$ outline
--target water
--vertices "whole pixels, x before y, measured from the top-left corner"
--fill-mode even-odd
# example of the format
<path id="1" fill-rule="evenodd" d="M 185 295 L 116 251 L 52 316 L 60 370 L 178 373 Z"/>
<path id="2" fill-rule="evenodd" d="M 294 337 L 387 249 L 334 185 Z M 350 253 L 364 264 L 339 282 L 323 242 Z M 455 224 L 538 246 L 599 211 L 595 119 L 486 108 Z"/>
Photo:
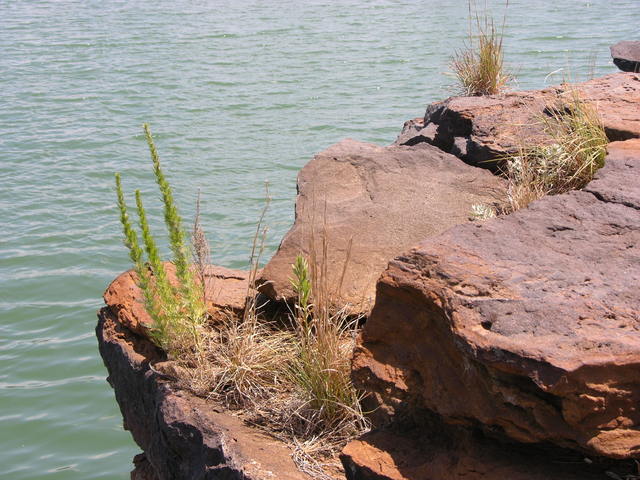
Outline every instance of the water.
<path id="1" fill-rule="evenodd" d="M 0 0 L 0 345 L 0 477 L 8 479 L 125 479 L 137 448 L 121 426 L 121 418 L 98 353 L 93 331 L 102 291 L 115 275 L 129 267 L 114 206 L 113 172 L 121 171 L 127 192 L 141 187 L 159 230 L 158 203 L 140 124 L 150 122 L 185 218 L 191 219 L 197 187 L 202 187 L 205 225 L 213 245 L 215 262 L 232 267 L 245 267 L 254 226 L 264 202 L 264 180 L 269 180 L 273 199 L 267 221 L 270 228 L 268 257 L 292 221 L 296 172 L 314 153 L 347 136 L 382 144 L 392 143 L 404 120 L 423 114 L 426 103 L 447 96 L 452 79 L 443 75 L 453 49 L 461 46 L 467 27 L 465 2 L 427 0 L 422 2 L 352 0 L 337 2 L 287 0 L 186 2 L 11 1 Z M 506 51 L 520 88 L 535 88 L 562 80 L 562 73 L 546 76 L 561 67 L 574 78 L 613 72 L 607 46 L 621 39 L 635 39 L 640 18 L 638 1 L 512 0 L 508 12 Z"/>

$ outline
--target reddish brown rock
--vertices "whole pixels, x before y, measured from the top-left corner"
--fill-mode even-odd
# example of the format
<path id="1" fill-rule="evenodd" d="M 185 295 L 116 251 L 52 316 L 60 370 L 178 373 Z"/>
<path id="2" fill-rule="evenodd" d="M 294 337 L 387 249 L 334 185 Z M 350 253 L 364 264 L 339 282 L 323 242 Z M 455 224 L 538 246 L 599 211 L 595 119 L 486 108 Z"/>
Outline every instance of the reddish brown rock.
<path id="1" fill-rule="evenodd" d="M 131 331 L 145 336 L 148 328 L 153 322 L 144 307 L 144 303 L 139 296 L 139 290 L 136 283 L 138 278 L 132 269 L 117 277 L 107 288 L 104 294 L 105 303 L 111 307 L 119 322 Z M 243 310 L 249 281 L 249 275 L 247 271 L 234 270 L 223 267 L 211 265 L 206 271 L 209 308 L 239 312 Z M 164 262 L 170 279 L 175 284 L 175 266 L 168 262 Z"/>
<path id="2" fill-rule="evenodd" d="M 415 121 L 407 123 L 396 143 L 400 145 L 413 145 L 423 142 L 433 144 L 473 165 L 489 168 L 495 167 L 496 163 L 492 161 L 525 145 L 539 145 L 550 141 L 543 131 L 540 119 L 544 116 L 545 109 L 550 106 L 558 107 L 571 101 L 572 91 L 578 91 L 582 99 L 596 106 L 610 140 L 623 140 L 640 137 L 640 75 L 632 73 L 617 73 L 582 83 L 549 88 L 542 90 L 518 92 L 507 92 L 499 95 L 467 97 L 452 97 L 444 101 L 431 104 L 427 109 L 422 125 Z"/>
<path id="3" fill-rule="evenodd" d="M 308 254 L 314 242 L 318 257 L 322 257 L 322 237 L 326 236 L 328 243 L 328 283 L 333 289 L 338 303 L 350 303 L 355 310 L 366 311 L 374 295 L 375 281 L 389 259 L 421 240 L 440 233 L 454 225 L 468 222 L 473 204 L 495 202 L 503 188 L 503 181 L 481 169 L 470 167 L 454 157 L 426 144 L 415 147 L 382 147 L 352 140 L 344 140 L 315 156 L 299 173 L 295 224 L 282 241 L 277 253 L 265 267 L 259 280 L 263 293 L 276 300 L 289 300 L 294 296 L 290 281 L 292 264 L 298 253 Z M 343 269 L 347 256 L 349 260 L 343 279 Z"/>
<path id="4" fill-rule="evenodd" d="M 549 445 L 544 445 L 532 447 L 497 441 L 465 428 L 443 424 L 432 418 L 428 423 L 415 428 L 392 431 L 375 431 L 347 444 L 341 456 L 348 480 L 454 480 L 603 480 L 607 478 L 623 478 L 637 471 L 634 462 L 615 462 L 585 459 L 584 455 Z"/>
<path id="5" fill-rule="evenodd" d="M 381 408 L 377 412 L 379 426 L 383 416 L 426 409 L 439 413 L 449 423 L 480 427 L 487 433 L 523 443 L 546 442 L 594 455 L 612 458 L 640 458 L 640 204 L 640 152 L 638 140 L 611 144 L 607 164 L 585 190 L 542 199 L 511 215 L 475 224 L 459 225 L 392 260 L 378 283 L 376 303 L 364 329 L 352 363 L 355 383 L 372 392 Z"/>
<path id="6" fill-rule="evenodd" d="M 128 323 L 119 320 L 134 318 L 128 308 L 140 296 L 139 291 L 125 289 L 121 300 L 112 289 L 107 306 L 100 311 L 96 331 L 101 355 L 109 373 L 108 381 L 112 386 L 123 416 L 125 429 L 129 430 L 137 444 L 144 450 L 144 456 L 136 456 L 136 468 L 132 474 L 132 479 L 151 480 L 171 480 L 182 479 L 205 480 L 213 479 L 246 480 L 309 480 L 308 476 L 298 471 L 291 458 L 291 451 L 282 443 L 244 424 L 241 420 L 213 404 L 174 387 L 170 380 L 160 372 L 167 371 L 164 354 L 148 340 L 127 328 Z"/>

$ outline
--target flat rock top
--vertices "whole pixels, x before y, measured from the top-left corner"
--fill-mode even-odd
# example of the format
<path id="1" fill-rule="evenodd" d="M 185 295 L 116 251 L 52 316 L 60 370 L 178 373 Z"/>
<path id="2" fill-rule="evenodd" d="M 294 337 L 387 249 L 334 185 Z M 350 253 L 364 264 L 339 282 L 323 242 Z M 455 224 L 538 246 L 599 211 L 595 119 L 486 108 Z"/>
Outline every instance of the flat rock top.
<path id="1" fill-rule="evenodd" d="M 621 41 L 610 47 L 611 57 L 616 58 L 637 62 L 640 62 L 640 41 Z"/>
<path id="2" fill-rule="evenodd" d="M 272 298 L 289 300 L 294 296 L 290 282 L 292 264 L 299 253 L 307 255 L 315 249 L 322 263 L 323 237 L 327 240 L 328 284 L 336 288 L 335 295 L 340 303 L 348 303 L 366 311 L 375 293 L 375 281 L 390 259 L 427 237 L 438 234 L 452 226 L 469 220 L 472 204 L 495 202 L 503 188 L 503 181 L 484 170 L 468 166 L 455 157 L 427 144 L 412 147 L 396 146 L 384 147 L 347 139 L 318 154 L 301 171 L 298 177 L 298 192 L 295 224 L 284 238 L 277 253 L 264 269 L 261 279 L 263 292 Z"/>
<path id="3" fill-rule="evenodd" d="M 516 355 L 543 361 L 566 370 L 573 370 L 583 365 L 613 362 L 640 362 L 640 214 L 640 139 L 611 144 L 606 166 L 585 190 L 543 199 L 509 216 L 473 225 L 460 226 L 423 243 L 413 251 L 423 267 L 432 263 L 434 270 L 428 270 L 432 276 L 440 276 L 463 301 L 464 324 L 457 327 L 488 361 L 500 361 L 496 348 Z"/>

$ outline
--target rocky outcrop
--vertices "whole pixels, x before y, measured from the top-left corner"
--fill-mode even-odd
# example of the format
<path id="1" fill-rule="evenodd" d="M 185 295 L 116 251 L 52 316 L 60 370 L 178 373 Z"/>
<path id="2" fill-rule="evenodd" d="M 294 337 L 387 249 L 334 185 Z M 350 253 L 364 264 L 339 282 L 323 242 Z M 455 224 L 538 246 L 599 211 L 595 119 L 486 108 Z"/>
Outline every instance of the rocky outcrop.
<path id="1" fill-rule="evenodd" d="M 165 356 L 145 337 L 136 333 L 131 329 L 141 327 L 132 320 L 144 321 L 137 310 L 141 297 L 139 290 L 132 284 L 130 273 L 124 273 L 110 285 L 105 295 L 106 306 L 100 312 L 96 331 L 101 355 L 109 373 L 108 381 L 113 388 L 124 419 L 124 425 L 145 453 L 136 457 L 132 479 L 145 480 L 173 480 L 182 479 L 197 480 L 216 479 L 271 480 L 275 479 L 302 480 L 310 478 L 297 470 L 291 458 L 291 451 L 282 443 L 254 429 L 248 427 L 238 418 L 213 403 L 176 388 L 166 373 L 172 371 L 170 362 L 166 362 Z M 236 274 L 227 282 L 232 290 Z"/>
<path id="2" fill-rule="evenodd" d="M 422 239 L 439 234 L 454 225 L 468 222 L 473 204 L 496 202 L 503 190 L 503 181 L 483 170 L 467 166 L 456 158 L 428 144 L 423 144 L 412 148 L 399 146 L 382 147 L 352 140 L 344 140 L 315 156 L 299 173 L 295 224 L 282 241 L 277 253 L 265 267 L 259 281 L 265 295 L 278 300 L 291 300 L 294 294 L 290 281 L 292 264 L 299 253 L 309 255 L 314 249 L 319 262 L 323 263 L 323 239 L 326 239 L 328 281 L 338 304 L 349 303 L 356 311 L 367 312 L 375 292 L 375 281 L 389 260 Z"/>
<path id="3" fill-rule="evenodd" d="M 618 73 L 577 84 L 559 86 L 542 90 L 518 92 L 507 92 L 499 95 L 468 97 L 454 97 L 429 105 L 422 122 L 415 120 L 406 123 L 395 144 L 402 145 L 415 145 L 426 142 L 455 155 L 472 165 L 492 169 L 498 168 L 496 160 L 508 153 L 516 152 L 523 145 L 541 145 L 551 141 L 543 130 L 541 119 L 552 108 L 560 108 L 570 102 L 575 92 L 579 92 L 580 98 L 596 106 L 609 139 L 613 141 L 640 137 L 640 75 L 632 73 L 624 74 Z"/>
<path id="4" fill-rule="evenodd" d="M 610 144 L 606 164 L 586 190 L 545 198 L 512 215 L 474 224 L 457 226 L 392 260 L 378 283 L 376 303 L 364 328 L 353 361 L 353 377 L 358 386 L 369 391 L 376 404 L 377 426 L 425 409 L 438 414 L 445 422 L 483 431 L 483 435 L 509 442 L 555 445 L 590 456 L 617 459 L 640 459 L 640 288 L 640 139 Z"/>
<path id="5" fill-rule="evenodd" d="M 621 70 L 625 72 L 640 72 L 640 41 L 622 41 L 610 47 L 611 56 L 612 56 L 614 64 Z"/>

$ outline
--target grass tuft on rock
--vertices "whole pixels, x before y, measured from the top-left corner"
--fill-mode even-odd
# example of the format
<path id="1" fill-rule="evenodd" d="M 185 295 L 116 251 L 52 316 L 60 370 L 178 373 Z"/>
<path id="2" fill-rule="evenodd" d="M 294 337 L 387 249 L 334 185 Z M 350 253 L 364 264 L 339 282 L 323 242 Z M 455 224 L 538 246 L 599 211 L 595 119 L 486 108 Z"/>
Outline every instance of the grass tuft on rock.
<path id="1" fill-rule="evenodd" d="M 508 200 L 505 209 L 507 213 L 526 207 L 529 203 L 546 195 L 560 194 L 585 187 L 593 178 L 596 171 L 604 166 L 604 162 L 608 140 L 595 106 L 582 100 L 577 90 L 570 90 L 565 93 L 567 100 L 561 102 L 559 106 L 551 106 L 547 108 L 541 122 L 552 142 L 541 146 L 521 146 L 516 153 L 505 158 L 504 173 L 508 181 Z"/>
<path id="2" fill-rule="evenodd" d="M 145 124 L 144 129 L 151 154 L 153 169 L 164 206 L 164 217 L 176 276 L 170 276 L 150 227 L 140 191 L 135 191 L 140 238 L 130 221 L 120 178 L 116 173 L 117 200 L 124 237 L 145 301 L 146 308 L 153 321 L 149 337 L 169 355 L 178 384 L 201 396 L 213 399 L 230 409 L 239 410 L 242 416 L 292 445 L 296 453 L 294 457 L 303 471 L 314 470 L 319 478 L 323 478 L 321 459 L 336 454 L 348 440 L 366 431 L 369 425 L 359 405 L 363 395 L 354 389 L 350 377 L 350 362 L 359 320 L 348 313 L 348 308 L 337 309 L 334 295 L 340 295 L 329 288 L 327 266 L 329 244 L 324 229 L 320 248 L 316 250 L 314 234 L 308 259 L 300 254 L 292 266 L 291 283 L 298 298 L 287 316 L 268 317 L 263 313 L 255 285 L 267 231 L 263 223 L 269 203 L 269 193 L 255 231 L 249 260 L 250 270 L 244 312 L 240 314 L 229 311 L 206 311 L 210 291 L 207 274 L 211 251 L 201 224 L 199 195 L 197 201 L 190 248 L 185 242 L 186 236 L 169 183 L 164 174 L 149 127 Z M 350 257 L 348 252 L 341 274 L 343 280 Z"/>
<path id="3" fill-rule="evenodd" d="M 504 35 L 504 20 L 501 29 L 497 28 L 493 19 L 486 13 L 472 15 L 472 4 L 469 0 L 469 15 L 470 23 L 468 37 L 464 47 L 455 53 L 451 61 L 450 66 L 457 80 L 462 94 L 470 96 L 490 95 L 499 93 L 511 79 L 511 75 L 505 70 L 504 63 L 503 41 Z M 475 23 L 471 20 L 475 16 Z M 508 1 L 505 7 L 508 8 Z"/>

